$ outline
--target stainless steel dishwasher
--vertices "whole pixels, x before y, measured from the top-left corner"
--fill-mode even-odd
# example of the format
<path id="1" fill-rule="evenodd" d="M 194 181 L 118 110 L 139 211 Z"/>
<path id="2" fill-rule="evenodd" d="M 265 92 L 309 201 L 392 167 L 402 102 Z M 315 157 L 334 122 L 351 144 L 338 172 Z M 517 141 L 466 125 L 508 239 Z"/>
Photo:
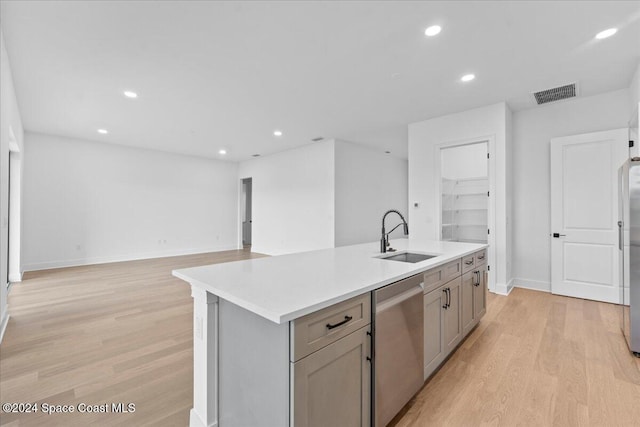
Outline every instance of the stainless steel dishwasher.
<path id="1" fill-rule="evenodd" d="M 373 371 L 375 379 L 373 394 L 373 425 L 377 427 L 385 427 L 421 387 L 424 383 L 423 350 L 423 275 L 419 274 L 392 284 L 373 292 L 374 330 L 374 346 Z"/>

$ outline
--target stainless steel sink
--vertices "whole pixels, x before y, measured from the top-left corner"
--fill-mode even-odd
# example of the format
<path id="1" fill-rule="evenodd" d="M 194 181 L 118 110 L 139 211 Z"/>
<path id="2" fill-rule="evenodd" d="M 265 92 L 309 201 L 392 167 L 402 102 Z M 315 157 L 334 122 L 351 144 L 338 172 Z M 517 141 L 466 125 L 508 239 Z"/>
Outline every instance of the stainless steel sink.
<path id="1" fill-rule="evenodd" d="M 415 263 L 433 258 L 438 255 L 430 255 L 414 253 L 406 252 L 397 254 L 383 257 L 381 259 L 411 263 Z"/>

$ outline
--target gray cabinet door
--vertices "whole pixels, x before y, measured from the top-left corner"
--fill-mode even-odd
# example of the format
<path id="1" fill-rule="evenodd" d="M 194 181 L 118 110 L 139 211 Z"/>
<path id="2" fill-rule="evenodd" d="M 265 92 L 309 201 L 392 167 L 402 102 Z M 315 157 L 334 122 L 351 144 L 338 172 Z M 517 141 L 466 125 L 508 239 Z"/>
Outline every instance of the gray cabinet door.
<path id="1" fill-rule="evenodd" d="M 445 284 L 444 287 L 448 294 L 447 306 L 444 310 L 443 322 L 444 330 L 443 334 L 444 338 L 445 357 L 455 348 L 462 338 L 462 331 L 460 307 L 461 288 L 462 278 L 460 277 Z"/>
<path id="2" fill-rule="evenodd" d="M 486 306 L 488 274 L 487 268 L 486 264 L 479 266 L 479 284 L 476 286 L 474 286 L 474 314 L 477 322 L 486 312 Z"/>
<path id="3" fill-rule="evenodd" d="M 444 342 L 442 334 L 443 326 L 443 312 L 446 299 L 446 295 L 443 287 L 442 287 L 424 295 L 424 358 L 425 362 L 424 375 L 425 380 L 440 364 L 444 358 Z"/>
<path id="4" fill-rule="evenodd" d="M 292 425 L 296 427 L 315 427 L 330 426 L 361 427 L 370 425 L 371 384 L 370 347 L 370 326 L 366 326 L 292 364 Z"/>
<path id="5" fill-rule="evenodd" d="M 465 336 L 476 324 L 476 319 L 474 307 L 474 295 L 476 292 L 476 288 L 475 284 L 477 275 L 473 271 L 469 271 L 462 276 L 461 291 L 461 310 L 463 333 Z"/>

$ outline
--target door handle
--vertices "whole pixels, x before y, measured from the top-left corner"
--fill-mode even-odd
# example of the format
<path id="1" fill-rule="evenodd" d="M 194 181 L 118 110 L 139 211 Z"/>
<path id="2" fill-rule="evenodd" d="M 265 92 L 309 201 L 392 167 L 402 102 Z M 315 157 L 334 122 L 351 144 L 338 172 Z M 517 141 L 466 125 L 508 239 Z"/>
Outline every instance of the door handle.
<path id="1" fill-rule="evenodd" d="M 555 238 L 563 237 L 567 235 L 566 234 L 554 233 L 551 235 Z"/>
<path id="2" fill-rule="evenodd" d="M 451 294 L 450 288 L 445 289 L 447 290 L 447 308 L 451 307 L 450 306 L 450 304 L 451 298 L 450 300 Z"/>
<path id="3" fill-rule="evenodd" d="M 618 221 L 618 236 L 619 250 L 623 250 L 623 223 L 622 221 Z"/>
<path id="4" fill-rule="evenodd" d="M 441 291 L 445 293 L 445 301 L 443 306 L 442 307 L 443 309 L 447 309 L 448 308 L 447 301 L 448 297 L 447 299 L 447 290 L 446 288 Z"/>

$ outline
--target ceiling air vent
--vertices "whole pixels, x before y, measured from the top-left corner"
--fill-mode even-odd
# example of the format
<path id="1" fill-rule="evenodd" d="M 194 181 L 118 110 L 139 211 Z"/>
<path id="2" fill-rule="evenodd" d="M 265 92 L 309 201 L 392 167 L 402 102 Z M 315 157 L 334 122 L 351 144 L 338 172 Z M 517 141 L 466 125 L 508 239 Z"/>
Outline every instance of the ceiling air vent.
<path id="1" fill-rule="evenodd" d="M 553 88 L 536 92 L 533 93 L 533 94 L 538 105 L 570 98 L 577 96 L 577 83 L 572 83 L 566 85 Z"/>

